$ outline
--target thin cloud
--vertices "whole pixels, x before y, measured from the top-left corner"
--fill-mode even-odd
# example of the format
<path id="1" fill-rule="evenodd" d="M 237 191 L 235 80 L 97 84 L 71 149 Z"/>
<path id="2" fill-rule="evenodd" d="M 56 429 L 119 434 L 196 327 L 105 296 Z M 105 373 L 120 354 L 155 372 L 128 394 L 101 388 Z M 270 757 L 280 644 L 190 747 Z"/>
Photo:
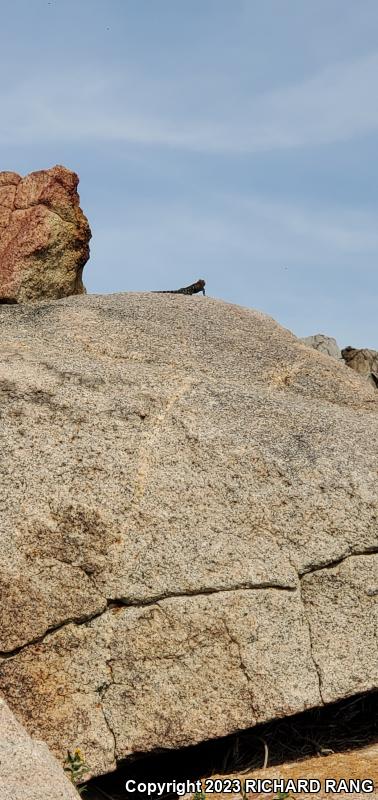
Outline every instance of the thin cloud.
<path id="1" fill-rule="evenodd" d="M 129 143 L 211 153 L 254 153 L 331 144 L 374 132 L 378 129 L 378 108 L 374 101 L 378 76 L 378 52 L 355 61 L 337 64 L 302 82 L 266 93 L 249 96 L 238 93 L 237 102 L 230 96 L 214 97 L 213 112 L 209 112 L 209 85 L 198 82 L 197 104 L 190 103 L 185 114 L 180 96 L 180 81 L 156 83 L 134 75 L 132 80 L 109 74 L 98 78 L 95 73 L 67 75 L 63 83 L 55 76 L 35 76 L 33 80 L 13 87 L 2 95 L 2 112 L 3 122 L 0 132 L 0 144 L 24 144 L 32 139 L 42 142 L 96 142 Z M 232 99 L 232 114 L 228 108 Z"/>
<path id="2" fill-rule="evenodd" d="M 194 262 L 201 259 L 208 264 L 226 261 L 230 263 L 267 263 L 280 269 L 287 264 L 298 267 L 311 263 L 332 264 L 334 270 L 357 266 L 364 260 L 366 273 L 369 264 L 374 265 L 378 246 L 378 235 L 375 216 L 372 212 L 331 207 L 321 209 L 261 200 L 257 197 L 245 198 L 239 194 L 207 199 L 203 205 L 161 203 L 153 207 L 145 200 L 139 210 L 134 207 L 132 215 L 125 214 L 126 221 L 120 226 L 114 225 L 97 229 L 93 242 L 93 253 L 105 254 L 112 250 L 147 263 L 161 261 L 167 265 L 182 262 L 185 254 Z"/>

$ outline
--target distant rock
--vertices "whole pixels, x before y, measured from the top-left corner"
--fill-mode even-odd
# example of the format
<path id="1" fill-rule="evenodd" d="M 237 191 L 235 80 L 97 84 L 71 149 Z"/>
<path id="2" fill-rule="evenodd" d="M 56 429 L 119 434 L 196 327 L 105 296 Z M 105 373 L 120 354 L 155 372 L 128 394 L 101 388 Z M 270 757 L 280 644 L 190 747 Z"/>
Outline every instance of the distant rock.
<path id="1" fill-rule="evenodd" d="M 332 337 L 327 336 L 323 334 L 317 334 L 310 336 L 301 338 L 301 341 L 308 346 L 337 359 L 338 360 L 342 360 L 342 356 L 341 351 L 335 339 Z"/>
<path id="2" fill-rule="evenodd" d="M 348 366 L 353 369 L 365 378 L 376 387 L 378 388 L 378 351 L 367 349 L 357 349 L 350 346 L 342 350 L 342 356 Z"/>
<path id="3" fill-rule="evenodd" d="M 62 768 L 53 756 L 44 742 L 31 739 L 25 730 L 14 717 L 4 701 L 0 697 L 0 800 L 79 800 L 79 796 L 76 790 L 65 775 Z"/>
<path id="4" fill-rule="evenodd" d="M 338 346 L 336 340 L 323 334 L 317 334 L 315 335 L 301 338 L 300 341 L 318 351 L 344 362 L 352 369 L 368 380 L 374 387 L 378 388 L 378 351 L 367 349 L 357 349 L 350 346 L 341 350 Z"/>
<path id="5" fill-rule="evenodd" d="M 86 293 L 81 279 L 83 268 L 89 257 L 89 242 L 91 234 L 88 222 L 80 207 L 77 187 L 79 180 L 76 174 L 62 166 L 31 173 L 24 178 L 14 172 L 0 172 L 0 303 L 25 302 L 47 298 L 61 298 L 65 296 Z"/>

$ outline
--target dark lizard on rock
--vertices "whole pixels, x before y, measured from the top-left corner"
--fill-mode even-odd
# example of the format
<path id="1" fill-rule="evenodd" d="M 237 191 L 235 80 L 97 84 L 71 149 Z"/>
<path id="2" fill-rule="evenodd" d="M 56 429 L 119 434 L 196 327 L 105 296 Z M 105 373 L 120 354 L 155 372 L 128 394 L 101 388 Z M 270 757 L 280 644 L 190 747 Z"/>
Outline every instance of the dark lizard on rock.
<path id="1" fill-rule="evenodd" d="M 181 288 L 176 290 L 160 290 L 153 293 L 176 293 L 188 295 L 192 295 L 198 293 L 202 291 L 203 295 L 205 295 L 205 280 L 199 278 L 196 282 L 186 287 Z"/>

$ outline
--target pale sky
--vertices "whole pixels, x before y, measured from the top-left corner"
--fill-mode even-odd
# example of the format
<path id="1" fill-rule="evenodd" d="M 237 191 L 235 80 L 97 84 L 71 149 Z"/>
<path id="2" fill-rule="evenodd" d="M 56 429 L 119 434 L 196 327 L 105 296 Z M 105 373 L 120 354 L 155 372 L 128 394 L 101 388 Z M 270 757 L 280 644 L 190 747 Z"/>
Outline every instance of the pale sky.
<path id="1" fill-rule="evenodd" d="M 263 310 L 299 336 L 320 332 L 335 336 L 340 345 L 378 348 L 377 306 L 378 188 L 378 0 L 50 0 L 0 0 L 1 20 L 0 82 L 0 169 L 26 173 L 61 163 L 79 173 L 81 203 L 92 228 L 91 258 L 83 273 L 88 292 L 132 291 L 181 287 L 203 276 L 209 295 Z"/>

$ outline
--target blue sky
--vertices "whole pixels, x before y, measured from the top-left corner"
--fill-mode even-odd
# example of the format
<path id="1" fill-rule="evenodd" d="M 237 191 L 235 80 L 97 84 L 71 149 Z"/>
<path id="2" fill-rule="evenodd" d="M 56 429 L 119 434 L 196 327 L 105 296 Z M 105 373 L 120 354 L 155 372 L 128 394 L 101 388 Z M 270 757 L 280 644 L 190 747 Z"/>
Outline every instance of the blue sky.
<path id="1" fill-rule="evenodd" d="M 178 287 L 204 276 L 210 295 L 265 311 L 299 336 L 322 332 L 335 336 L 340 344 L 378 348 L 377 308 L 378 188 L 378 4 L 375 0 L 53 0 L 1 0 L 0 92 L 2 117 L 0 128 L 0 168 L 24 173 L 61 163 L 79 172 L 81 202 L 92 228 L 91 258 L 83 273 L 88 292 L 134 291 Z"/>

